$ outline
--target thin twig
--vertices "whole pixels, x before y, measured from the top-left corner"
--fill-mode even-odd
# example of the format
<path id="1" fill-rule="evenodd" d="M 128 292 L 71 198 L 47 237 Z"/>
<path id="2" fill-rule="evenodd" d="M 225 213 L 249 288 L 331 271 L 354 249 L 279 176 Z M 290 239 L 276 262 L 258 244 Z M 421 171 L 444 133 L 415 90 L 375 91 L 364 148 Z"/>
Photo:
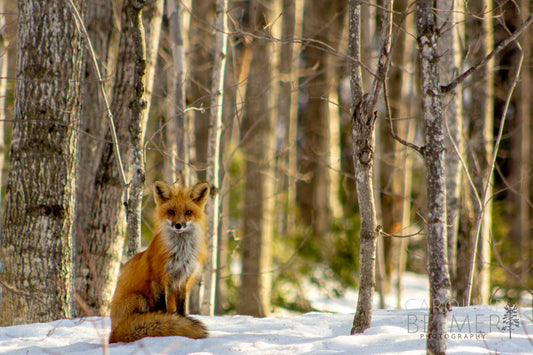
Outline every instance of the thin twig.
<path id="1" fill-rule="evenodd" d="M 387 120 L 389 121 L 390 127 L 391 136 L 396 140 L 403 145 L 407 147 L 409 147 L 416 151 L 416 152 L 422 156 L 422 147 L 407 141 L 397 135 L 395 132 L 391 115 L 391 111 L 389 102 L 388 97 L 388 88 L 387 83 L 385 80 L 383 88 L 384 92 L 385 108 L 386 106 Z"/>
<path id="2" fill-rule="evenodd" d="M 123 185 L 126 186 L 128 185 L 122 162 L 118 140 L 112 112 L 110 106 L 105 90 L 104 84 L 93 47 L 86 28 L 83 23 L 83 21 L 77 9 L 72 0 L 64 0 L 72 8 L 78 29 L 81 30 L 82 36 L 86 39 L 90 55 L 91 55 L 91 61 L 97 77 L 99 85 L 104 101 L 109 121 L 110 129 L 111 133 L 119 170 Z"/>
<path id="3" fill-rule="evenodd" d="M 386 237 L 397 238 L 401 239 L 406 238 L 414 237 L 420 235 L 423 230 L 424 230 L 425 226 L 424 224 L 417 232 L 407 235 L 402 235 L 390 234 L 386 232 L 385 233 L 380 225 L 379 232 L 379 233 Z"/>
<path id="4" fill-rule="evenodd" d="M 497 155 L 502 138 L 504 126 L 511 98 L 514 92 L 514 90 L 518 82 L 523 62 L 524 56 L 523 52 L 521 50 L 521 55 L 515 75 L 506 99 L 504 109 L 502 115 L 498 134 L 493 152 L 492 160 L 481 200 L 481 207 L 479 215 L 476 221 L 476 233 L 471 257 L 471 261 L 467 286 L 467 304 L 470 304 L 471 300 L 473 279 L 479 241 L 483 217 L 487 200 L 488 188 L 491 182 L 493 172 L 495 168 Z"/>
<path id="5" fill-rule="evenodd" d="M 479 62 L 464 72 L 450 83 L 445 86 L 441 86 L 441 92 L 445 94 L 450 92 L 471 75 L 482 67 L 487 64 L 487 62 L 500 52 L 507 46 L 512 42 L 515 41 L 530 24 L 533 23 L 533 14 L 531 14 L 523 24 L 510 36 L 501 42 L 486 56 Z"/>

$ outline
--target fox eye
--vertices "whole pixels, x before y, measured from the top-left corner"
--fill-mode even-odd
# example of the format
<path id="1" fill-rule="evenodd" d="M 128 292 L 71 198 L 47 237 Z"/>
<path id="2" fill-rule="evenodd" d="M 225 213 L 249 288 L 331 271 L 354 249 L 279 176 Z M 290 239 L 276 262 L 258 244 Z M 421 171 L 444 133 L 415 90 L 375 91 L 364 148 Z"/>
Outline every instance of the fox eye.
<path id="1" fill-rule="evenodd" d="M 170 209 L 167 211 L 168 215 L 173 216 L 175 215 L 175 211 L 171 209 Z"/>
<path id="2" fill-rule="evenodd" d="M 192 211 L 190 210 L 186 210 L 185 215 L 191 215 L 192 213 Z"/>

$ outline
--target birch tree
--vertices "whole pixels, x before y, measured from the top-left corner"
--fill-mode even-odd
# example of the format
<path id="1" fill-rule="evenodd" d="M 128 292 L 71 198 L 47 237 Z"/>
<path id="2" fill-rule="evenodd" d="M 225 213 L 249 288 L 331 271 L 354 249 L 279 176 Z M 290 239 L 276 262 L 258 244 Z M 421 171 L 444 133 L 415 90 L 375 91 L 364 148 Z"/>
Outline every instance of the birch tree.
<path id="1" fill-rule="evenodd" d="M 390 38 L 392 26 L 392 1 L 386 1 L 383 5 L 382 29 L 380 34 L 381 48 L 374 79 L 368 93 L 363 94 L 360 44 L 360 17 L 361 3 L 356 0 L 349 0 L 349 49 L 352 99 L 352 130 L 354 166 L 361 224 L 360 234 L 359 291 L 356 313 L 353 322 L 351 334 L 360 333 L 369 328 L 371 321 L 375 280 L 375 267 L 376 241 L 379 231 L 376 216 L 376 209 L 374 200 L 373 177 L 373 172 L 375 141 L 374 125 L 377 113 L 375 111 L 379 96 L 382 90 L 389 66 L 390 54 Z"/>
<path id="2" fill-rule="evenodd" d="M 443 103 L 443 110 L 445 131 L 446 167 L 446 174 L 447 242 L 447 253 L 449 273 L 453 281 L 456 268 L 457 237 L 460 213 L 460 189 L 463 169 L 460 162 L 459 155 L 464 156 L 464 135 L 463 128 L 464 124 L 463 111 L 463 100 L 462 87 L 458 87 L 452 95 L 448 95 Z M 448 83 L 459 73 L 462 66 L 462 59 L 459 41 L 459 34 L 462 34 L 462 22 L 460 17 L 464 10 L 456 0 L 439 0 L 436 6 L 441 9 L 436 20 L 441 33 L 438 42 L 441 54 L 440 63 L 440 79 L 442 84 Z"/>
<path id="3" fill-rule="evenodd" d="M 15 110 L 15 121 L 13 126 L 9 172 L 2 218 L 0 258 L 2 262 L 1 277 L 4 283 L 0 309 L 0 324 L 5 325 L 47 321 L 70 317 L 70 297 L 69 288 L 72 278 L 72 243 L 77 155 L 76 150 L 78 137 L 81 101 L 80 94 L 83 48 L 82 39 L 71 11 L 66 10 L 63 2 L 38 0 L 18 2 L 18 56 Z M 85 6 L 84 1 L 74 1 L 80 9 Z"/>
<path id="4" fill-rule="evenodd" d="M 447 226 L 446 203 L 446 179 L 445 160 L 446 151 L 444 145 L 444 119 L 442 103 L 443 97 L 440 87 L 439 64 L 440 54 L 438 44 L 437 8 L 434 7 L 434 2 L 430 0 L 418 0 L 416 9 L 417 39 L 419 50 L 422 100 L 425 131 L 425 144 L 421 151 L 426 167 L 427 195 L 428 206 L 427 225 L 427 240 L 428 270 L 430 289 L 430 305 L 426 344 L 428 354 L 444 354 L 446 350 L 446 342 L 444 336 L 449 308 L 449 295 L 450 283 L 447 264 Z"/>
<path id="5" fill-rule="evenodd" d="M 220 177 L 220 149 L 222 129 L 222 117 L 224 80 L 227 46 L 227 0 L 216 0 L 216 6 L 214 43 L 215 47 L 214 62 L 212 72 L 212 80 L 211 99 L 209 115 L 209 129 L 207 155 L 207 180 L 213 187 L 212 200 L 207 206 L 206 210 L 208 223 L 207 228 L 207 237 L 208 255 L 202 278 L 203 282 L 202 298 L 200 302 L 200 313 L 207 315 L 214 315 L 217 268 L 217 252 L 219 225 L 219 207 L 221 182 Z"/>

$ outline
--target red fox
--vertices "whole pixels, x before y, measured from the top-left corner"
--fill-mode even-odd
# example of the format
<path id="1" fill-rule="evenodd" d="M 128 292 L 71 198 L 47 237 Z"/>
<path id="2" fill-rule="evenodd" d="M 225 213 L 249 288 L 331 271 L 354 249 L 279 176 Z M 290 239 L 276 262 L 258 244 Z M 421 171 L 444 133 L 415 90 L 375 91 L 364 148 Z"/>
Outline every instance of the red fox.
<path id="1" fill-rule="evenodd" d="M 186 315 L 188 294 L 205 261 L 207 253 L 205 238 L 205 214 L 204 209 L 210 190 L 208 182 L 201 182 L 192 187 L 180 187 L 157 180 L 154 184 L 154 196 L 156 204 L 155 215 L 155 236 L 147 249 L 135 255 L 122 267 L 111 303 L 111 318 L 112 328 L 109 340 L 110 343 L 135 341 L 144 337 L 167 336 L 183 336 L 196 339 L 208 337 L 207 329 L 203 323 Z"/>

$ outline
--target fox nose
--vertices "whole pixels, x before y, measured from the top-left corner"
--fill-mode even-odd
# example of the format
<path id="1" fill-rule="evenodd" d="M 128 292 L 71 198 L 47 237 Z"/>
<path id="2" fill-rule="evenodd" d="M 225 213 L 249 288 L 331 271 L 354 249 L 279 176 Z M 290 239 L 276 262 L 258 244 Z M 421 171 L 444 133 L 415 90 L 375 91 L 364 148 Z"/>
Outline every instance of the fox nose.
<path id="1" fill-rule="evenodd" d="M 181 223 L 176 223 L 174 227 L 176 228 L 174 229 L 181 230 L 183 226 Z"/>

